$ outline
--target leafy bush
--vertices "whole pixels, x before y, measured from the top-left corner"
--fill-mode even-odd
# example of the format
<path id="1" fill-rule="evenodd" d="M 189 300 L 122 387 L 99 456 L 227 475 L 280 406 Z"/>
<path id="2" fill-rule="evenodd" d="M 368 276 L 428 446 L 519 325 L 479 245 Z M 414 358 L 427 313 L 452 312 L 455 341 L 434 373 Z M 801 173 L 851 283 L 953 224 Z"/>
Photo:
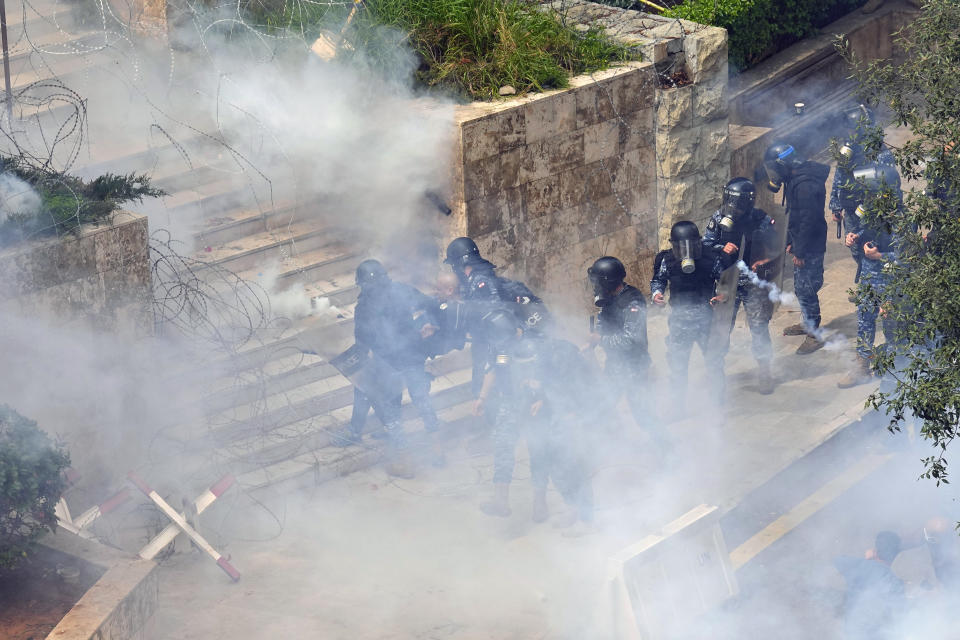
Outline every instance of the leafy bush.
<path id="1" fill-rule="evenodd" d="M 8 191 L 31 191 L 36 205 L 23 210 L 0 211 L 0 248 L 29 237 L 60 234 L 77 230 L 83 224 L 104 222 L 123 202 L 140 201 L 145 197 L 155 197 L 165 195 L 164 191 L 152 187 L 148 176 L 132 174 L 124 175 L 104 174 L 89 182 L 68 174 L 31 166 L 15 158 L 0 158 L 0 190 L 6 209 L 11 201 Z M 16 193 L 16 197 L 22 197 L 24 193 Z"/>
<path id="2" fill-rule="evenodd" d="M 688 0 L 669 10 L 667 15 L 700 23 L 722 27 L 728 30 L 730 63 L 738 70 L 743 70 L 757 63 L 801 39 L 815 34 L 819 28 L 864 4 L 866 0 L 793 0 L 787 3 L 780 0 Z"/>
<path id="3" fill-rule="evenodd" d="M 611 63 L 635 58 L 628 48 L 613 41 L 598 28 L 580 30 L 564 24 L 558 16 L 524 0 L 368 0 L 354 19 L 347 37 L 363 55 L 376 57 L 379 49 L 385 49 L 384 58 L 394 55 L 398 40 L 406 39 L 420 58 L 417 80 L 430 87 L 437 87 L 473 99 L 496 98 L 500 86 L 511 85 L 520 93 L 567 86 L 569 76 L 606 68 Z M 268 29 L 293 30 L 315 38 L 321 28 L 337 34 L 346 17 L 346 10 L 332 11 L 288 2 L 277 8 L 258 0 L 246 5 L 248 13 Z M 400 32 L 400 38 L 390 35 L 384 27 Z"/>
<path id="4" fill-rule="evenodd" d="M 57 522 L 54 509 L 65 486 L 61 472 L 69 465 L 69 455 L 51 440 L 33 421 L 25 418 L 6 405 L 0 405 L 0 569 L 11 568 L 28 553 L 37 540 L 45 531 L 54 529 Z"/>

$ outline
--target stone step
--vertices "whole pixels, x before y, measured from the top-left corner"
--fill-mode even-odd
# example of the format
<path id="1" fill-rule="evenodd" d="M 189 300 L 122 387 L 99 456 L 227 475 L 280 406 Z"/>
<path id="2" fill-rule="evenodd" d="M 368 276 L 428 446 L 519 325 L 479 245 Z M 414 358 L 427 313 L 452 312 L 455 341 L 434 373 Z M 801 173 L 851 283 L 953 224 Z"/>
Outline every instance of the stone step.
<path id="1" fill-rule="evenodd" d="M 9 63 L 13 65 L 28 58 L 34 53 L 51 58 L 65 58 L 71 55 L 92 53 L 98 50 L 103 43 L 103 34 L 92 33 L 72 34 L 62 31 L 54 30 L 46 33 L 33 34 L 29 32 L 9 41 Z"/>
<path id="2" fill-rule="evenodd" d="M 60 7 L 48 12 L 38 13 L 28 5 L 24 4 L 8 8 L 7 18 L 8 34 L 8 43 L 12 43 L 20 39 L 25 35 L 31 40 L 44 36 L 50 33 L 60 33 L 66 36 L 89 34 L 90 30 L 85 27 L 78 27 L 76 23 L 74 8 Z"/>
<path id="3" fill-rule="evenodd" d="M 269 488 L 286 489 L 304 485 L 315 485 L 374 465 L 383 458 L 383 444 L 367 436 L 362 446 L 339 447 L 325 447 L 301 453 L 293 457 L 238 475 L 238 485 L 248 491 L 263 490 Z M 449 407 L 437 413 L 446 426 L 441 433 L 431 435 L 422 430 L 408 430 L 408 440 L 413 457 L 419 457 L 428 449 L 430 440 L 441 443 L 462 437 L 477 421 L 471 414 L 473 403 L 471 399 Z"/>
<path id="4" fill-rule="evenodd" d="M 191 424 L 185 424 L 167 430 L 166 435 L 170 439 L 199 446 L 226 446 L 241 442 L 240 449 L 255 449 L 249 442 L 249 438 L 258 438 L 292 424 L 312 419 L 352 405 L 353 385 L 331 367 L 314 369 L 321 377 L 300 386 L 264 397 L 249 397 L 243 402 L 225 411 L 208 417 L 206 429 L 199 429 Z M 464 367 L 463 359 L 455 357 L 445 364 L 441 358 L 431 363 L 437 374 L 432 387 L 437 406 L 445 406 L 447 392 L 465 383 L 469 386 L 471 371 L 469 367 Z M 405 395 L 405 404 L 410 399 Z"/>
<path id="5" fill-rule="evenodd" d="M 59 91 L 59 86 L 45 82 L 56 78 L 69 87 L 71 83 L 83 77 L 85 73 L 89 73 L 97 67 L 88 55 L 71 55 L 59 57 L 48 56 L 42 59 L 38 56 L 22 58 L 15 64 L 11 64 L 11 87 L 14 95 L 30 87 L 30 96 L 37 98 L 50 95 Z M 44 86 L 30 86 L 41 82 Z"/>
<path id="6" fill-rule="evenodd" d="M 282 264 L 294 256 L 328 247 L 330 256 L 345 256 L 349 251 L 338 244 L 337 236 L 331 229 L 319 228 L 310 221 L 298 221 L 271 230 L 249 235 L 227 243 L 205 247 L 195 254 L 194 258 L 204 263 L 228 269 L 236 273 L 264 273 L 275 265 Z"/>
<path id="7" fill-rule="evenodd" d="M 94 177 L 108 172 L 115 173 L 146 172 L 154 179 L 178 173 L 191 171 L 217 156 L 207 154 L 207 149 L 217 149 L 217 144 L 204 135 L 193 131 L 189 131 L 181 135 L 172 135 L 176 145 L 166 137 L 159 135 L 132 144 L 127 140 L 98 139 L 92 146 L 93 159 L 77 167 L 76 172 L 82 177 Z"/>
<path id="8" fill-rule="evenodd" d="M 254 207 L 231 209 L 203 219 L 200 227 L 194 234 L 196 246 L 205 247 L 234 242 L 247 236 L 271 230 L 299 219 L 301 209 L 295 203 L 280 201 L 271 209 L 262 210 Z"/>
<path id="9" fill-rule="evenodd" d="M 348 244 L 338 243 L 290 255 L 274 264 L 273 274 L 266 274 L 258 268 L 238 272 L 239 276 L 252 282 L 263 283 L 266 275 L 274 279 L 274 288 L 279 291 L 301 290 L 305 298 L 309 299 L 317 296 L 329 298 L 332 305 L 338 306 L 356 302 L 358 291 L 355 282 L 355 272 L 357 265 L 365 258 Z"/>
<path id="10" fill-rule="evenodd" d="M 330 365 L 321 360 L 312 362 L 308 366 L 299 367 L 273 375 L 263 372 L 266 377 L 247 385 L 221 390 L 218 395 L 211 396 L 209 404 L 205 404 L 208 410 L 209 421 L 215 424 L 253 420 L 267 412 L 282 411 L 293 405 L 300 404 L 328 394 L 336 394 L 345 389 L 352 389 L 351 383 Z M 428 369 L 435 378 L 437 391 L 452 384 L 450 376 L 460 376 L 465 369 L 469 376 L 471 361 L 468 352 L 454 352 L 430 361 Z"/>

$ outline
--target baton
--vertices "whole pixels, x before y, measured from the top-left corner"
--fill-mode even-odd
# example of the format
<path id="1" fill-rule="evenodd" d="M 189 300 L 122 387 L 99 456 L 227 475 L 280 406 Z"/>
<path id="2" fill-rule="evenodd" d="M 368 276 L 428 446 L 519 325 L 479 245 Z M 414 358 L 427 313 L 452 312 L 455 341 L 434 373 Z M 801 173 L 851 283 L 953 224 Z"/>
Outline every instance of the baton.
<path id="1" fill-rule="evenodd" d="M 842 232 L 841 228 L 842 222 L 839 218 L 836 222 L 837 227 L 836 228 L 836 236 L 838 240 L 842 238 Z"/>

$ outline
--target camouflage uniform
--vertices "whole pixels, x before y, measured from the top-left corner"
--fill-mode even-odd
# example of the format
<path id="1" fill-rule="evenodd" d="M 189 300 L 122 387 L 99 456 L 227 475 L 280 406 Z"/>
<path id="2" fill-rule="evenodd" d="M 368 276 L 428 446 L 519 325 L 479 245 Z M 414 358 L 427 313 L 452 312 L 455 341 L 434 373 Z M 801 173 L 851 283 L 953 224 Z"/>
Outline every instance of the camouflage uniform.
<path id="1" fill-rule="evenodd" d="M 848 159 L 841 160 L 838 164 L 833 179 L 828 206 L 831 212 L 842 211 L 844 232 L 860 234 L 862 230 L 862 224 L 855 212 L 863 197 L 862 190 L 855 183 L 853 179 L 853 171 L 860 167 L 869 163 L 862 150 L 851 138 L 844 143 L 853 149 L 853 155 Z M 890 166 L 896 166 L 896 161 L 890 150 L 883 146 L 877 156 L 875 164 Z M 856 244 L 850 248 L 853 259 L 860 265 L 862 256 Z"/>
<path id="2" fill-rule="evenodd" d="M 723 366 L 724 349 L 709 344 L 713 315 L 710 300 L 715 292 L 716 281 L 726 266 L 724 260 L 708 252 L 696 260 L 695 271 L 689 275 L 681 272 L 680 264 L 671 251 L 663 251 L 657 258 L 659 268 L 651 281 L 651 295 L 664 294 L 669 286 L 671 311 L 668 319 L 667 358 L 670 369 L 672 391 L 677 395 L 677 400 L 682 401 L 687 387 L 689 359 L 694 343 L 699 345 L 711 374 L 712 390 L 718 400 L 722 398 L 725 386 Z"/>
<path id="3" fill-rule="evenodd" d="M 817 329 L 821 321 L 821 311 L 818 293 L 824 282 L 824 254 L 805 257 L 803 266 L 794 266 L 794 292 L 797 297 L 803 319 L 808 328 Z"/>
<path id="4" fill-rule="evenodd" d="M 875 231 L 865 227 L 857 244 L 862 253 L 864 243 L 869 241 L 875 243 L 882 256 L 880 260 L 863 259 L 861 273 L 861 283 L 870 288 L 881 301 L 890 281 L 889 269 L 891 265 L 897 258 L 895 238 L 884 231 Z M 879 315 L 879 305 L 869 300 L 864 300 L 857 307 L 858 334 L 857 353 L 861 358 L 868 359 L 873 355 L 877 319 Z M 881 317 L 881 326 L 887 343 L 892 345 L 895 339 L 896 324 L 888 317 Z"/>

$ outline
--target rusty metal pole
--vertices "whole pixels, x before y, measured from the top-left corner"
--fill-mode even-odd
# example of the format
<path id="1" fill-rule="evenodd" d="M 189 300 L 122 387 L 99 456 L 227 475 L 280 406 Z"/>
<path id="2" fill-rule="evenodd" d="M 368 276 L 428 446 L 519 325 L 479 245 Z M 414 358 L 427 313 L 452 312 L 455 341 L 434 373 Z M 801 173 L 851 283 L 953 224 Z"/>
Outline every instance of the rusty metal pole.
<path id="1" fill-rule="evenodd" d="M 12 126 L 12 93 L 11 86 L 9 57 L 7 27 L 5 4 L 5 0 L 0 0 L 0 40 L 2 40 L 2 45 L 4 76 L 7 108 L 8 126 Z"/>

